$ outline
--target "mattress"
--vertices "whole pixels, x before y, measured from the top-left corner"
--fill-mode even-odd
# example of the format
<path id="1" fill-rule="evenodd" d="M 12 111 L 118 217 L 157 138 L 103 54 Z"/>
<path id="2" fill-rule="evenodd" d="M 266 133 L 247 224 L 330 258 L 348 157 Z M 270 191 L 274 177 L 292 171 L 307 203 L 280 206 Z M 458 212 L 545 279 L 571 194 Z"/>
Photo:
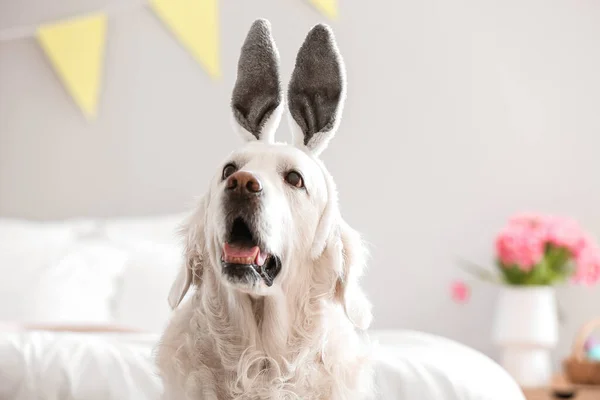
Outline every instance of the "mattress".
<path id="1" fill-rule="evenodd" d="M 34 331 L 21 332 L 5 332 L 0 335 L 0 399 L 5 400 L 120 400 L 127 399 L 152 400 L 160 398 L 161 384 L 153 364 L 153 352 L 159 336 L 152 334 L 120 333 L 77 333 Z M 375 349 L 377 399 L 454 400 L 524 400 L 523 396 L 515 383 L 496 363 L 479 353 L 452 341 L 421 333 L 406 331 L 373 332 L 372 336 L 378 344 Z"/>

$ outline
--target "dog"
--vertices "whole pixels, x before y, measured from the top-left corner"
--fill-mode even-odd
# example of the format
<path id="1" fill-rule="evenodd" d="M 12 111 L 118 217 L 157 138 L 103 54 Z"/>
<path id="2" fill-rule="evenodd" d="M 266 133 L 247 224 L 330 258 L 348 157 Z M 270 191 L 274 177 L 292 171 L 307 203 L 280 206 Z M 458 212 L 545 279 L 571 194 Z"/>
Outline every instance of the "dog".
<path id="1" fill-rule="evenodd" d="M 358 284 L 365 266 L 366 251 L 360 235 L 341 218 L 334 181 L 318 156 L 327 146 L 339 126 L 346 94 L 345 68 L 331 29 L 322 23 L 313 27 L 299 50 L 287 92 L 287 103 L 294 144 L 276 143 L 273 136 L 286 106 L 279 71 L 279 54 L 272 36 L 269 22 L 261 19 L 253 23 L 242 46 L 231 104 L 234 126 L 247 143 L 222 162 L 208 190 L 183 226 L 185 260 L 171 289 L 169 302 L 174 311 L 158 346 L 156 360 L 164 386 L 164 398 L 169 400 L 192 399 L 218 400 L 247 399 L 355 400 L 370 398 L 373 390 L 373 373 L 367 329 L 371 321 L 371 305 Z"/>

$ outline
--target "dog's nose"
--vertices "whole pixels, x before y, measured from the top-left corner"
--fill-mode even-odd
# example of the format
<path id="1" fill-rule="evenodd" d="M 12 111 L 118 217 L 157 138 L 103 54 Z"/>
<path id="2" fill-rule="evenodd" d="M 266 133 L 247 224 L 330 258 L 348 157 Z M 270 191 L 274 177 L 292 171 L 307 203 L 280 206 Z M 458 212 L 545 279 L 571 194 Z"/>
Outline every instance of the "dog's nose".
<path id="1" fill-rule="evenodd" d="M 249 172 L 243 171 L 238 171 L 231 175 L 227 180 L 226 187 L 228 191 L 239 191 L 240 193 L 253 194 L 257 194 L 261 192 L 263 188 L 261 182 L 256 176 Z"/>

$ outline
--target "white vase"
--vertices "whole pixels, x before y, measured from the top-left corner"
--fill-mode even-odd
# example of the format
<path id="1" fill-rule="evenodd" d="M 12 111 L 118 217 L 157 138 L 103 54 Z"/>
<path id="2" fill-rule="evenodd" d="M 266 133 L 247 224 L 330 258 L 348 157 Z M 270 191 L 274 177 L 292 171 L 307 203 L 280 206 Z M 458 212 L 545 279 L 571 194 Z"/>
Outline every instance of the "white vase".
<path id="1" fill-rule="evenodd" d="M 553 375 L 551 353 L 558 341 L 558 316 L 554 288 L 547 286 L 504 286 L 501 290 L 497 305 L 493 329 L 493 342 L 503 348 L 500 363 L 522 387 L 529 388 L 547 386 L 550 382 Z"/>

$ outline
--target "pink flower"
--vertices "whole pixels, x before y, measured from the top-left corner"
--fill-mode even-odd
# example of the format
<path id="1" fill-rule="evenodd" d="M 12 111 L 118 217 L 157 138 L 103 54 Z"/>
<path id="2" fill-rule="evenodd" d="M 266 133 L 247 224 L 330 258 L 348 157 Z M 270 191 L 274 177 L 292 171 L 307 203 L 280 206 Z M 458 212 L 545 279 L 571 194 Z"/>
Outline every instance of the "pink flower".
<path id="1" fill-rule="evenodd" d="M 576 257 L 578 256 L 580 252 L 589 247 L 593 247 L 596 246 L 595 243 L 594 239 L 585 233 L 582 233 L 579 238 L 577 242 L 574 246 L 571 253 Z"/>
<path id="2" fill-rule="evenodd" d="M 578 253 L 581 249 L 583 244 L 584 236 L 579 224 L 575 221 L 570 219 L 557 217 L 549 217 L 547 225 L 548 232 L 547 242 L 557 247 L 563 247 L 570 251 L 574 255 Z"/>
<path id="3" fill-rule="evenodd" d="M 509 224 L 498 236 L 496 240 L 496 249 L 498 257 L 501 262 L 503 267 L 509 267 L 516 266 L 525 271 L 531 270 L 544 256 L 545 232 L 539 229 L 538 225 L 532 224 L 528 225 L 520 223 L 514 224 Z"/>
<path id="4" fill-rule="evenodd" d="M 467 284 L 462 281 L 455 281 L 451 286 L 451 296 L 454 301 L 458 303 L 465 303 L 469 300 L 470 290 Z"/>
<path id="5" fill-rule="evenodd" d="M 592 285 L 596 283 L 600 280 L 600 248 L 594 245 L 590 245 L 582 249 L 576 257 L 576 270 L 573 278 L 574 282 L 586 285 Z"/>

